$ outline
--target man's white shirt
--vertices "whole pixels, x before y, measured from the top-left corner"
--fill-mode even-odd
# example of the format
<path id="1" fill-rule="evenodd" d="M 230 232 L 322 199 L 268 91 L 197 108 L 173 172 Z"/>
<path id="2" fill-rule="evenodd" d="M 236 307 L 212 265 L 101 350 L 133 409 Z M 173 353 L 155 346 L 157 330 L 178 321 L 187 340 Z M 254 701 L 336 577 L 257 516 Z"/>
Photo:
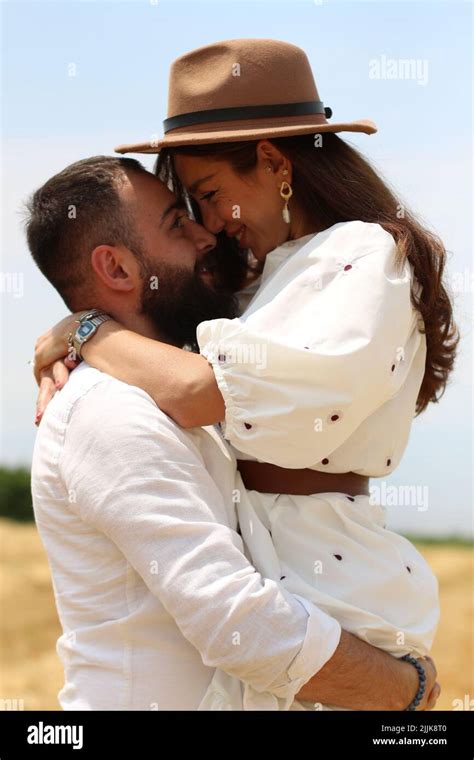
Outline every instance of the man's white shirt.
<path id="1" fill-rule="evenodd" d="M 184 431 L 165 415 L 144 391 L 121 382 L 83 363 L 50 403 L 39 428 L 32 465 L 32 491 L 36 522 L 49 559 L 56 603 L 63 630 L 56 647 L 65 669 L 65 683 L 57 698 L 65 710 L 197 710 L 217 667 L 256 688 L 291 701 L 304 683 L 331 658 L 340 640 L 341 624 L 313 605 L 259 574 L 248 560 L 236 523 L 235 460 L 213 427 Z"/>

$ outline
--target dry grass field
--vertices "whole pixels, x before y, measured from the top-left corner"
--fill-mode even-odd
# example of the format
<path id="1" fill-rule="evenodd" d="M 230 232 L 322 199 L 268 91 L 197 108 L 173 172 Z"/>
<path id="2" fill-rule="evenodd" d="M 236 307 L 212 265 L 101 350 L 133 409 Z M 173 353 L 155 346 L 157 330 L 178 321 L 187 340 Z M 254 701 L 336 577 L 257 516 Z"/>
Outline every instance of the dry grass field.
<path id="1" fill-rule="evenodd" d="M 62 685 L 62 669 L 55 651 L 55 644 L 60 631 L 55 609 L 48 563 L 34 524 L 23 524 L 1 519 L 0 527 L 0 699 L 23 699 L 25 710 L 59 710 L 56 695 Z M 436 545 L 418 545 L 440 581 L 442 619 L 433 651 L 443 691 L 436 709 L 452 710 L 455 699 L 464 700 L 466 695 L 474 696 L 472 667 L 473 659 L 473 583 L 474 569 L 472 548 L 456 544 Z"/>

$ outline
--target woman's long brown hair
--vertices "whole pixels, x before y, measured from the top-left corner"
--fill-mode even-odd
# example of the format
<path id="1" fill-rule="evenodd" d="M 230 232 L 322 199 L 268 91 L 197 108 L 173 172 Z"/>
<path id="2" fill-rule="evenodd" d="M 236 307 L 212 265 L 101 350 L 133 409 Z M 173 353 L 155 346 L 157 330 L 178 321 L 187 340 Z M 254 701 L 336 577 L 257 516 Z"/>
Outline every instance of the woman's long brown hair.
<path id="1" fill-rule="evenodd" d="M 427 352 L 424 376 L 417 400 L 416 415 L 420 414 L 430 402 L 438 402 L 445 390 L 449 375 L 454 365 L 459 336 L 453 317 L 453 307 L 443 279 L 447 251 L 438 236 L 424 227 L 396 196 L 363 156 L 357 150 L 333 133 L 325 133 L 318 148 L 312 135 L 275 139 L 270 140 L 291 162 L 293 170 L 293 202 L 300 209 L 305 219 L 319 231 L 340 222 L 357 220 L 381 225 L 396 240 L 399 262 L 409 259 L 422 292 L 412 287 L 411 300 L 423 319 L 422 332 L 426 334 Z M 180 154 L 198 156 L 228 161 L 237 174 L 251 173 L 257 162 L 257 141 L 188 146 L 163 150 L 159 156 L 155 172 L 181 196 L 186 195 L 173 168 L 173 155 Z"/>

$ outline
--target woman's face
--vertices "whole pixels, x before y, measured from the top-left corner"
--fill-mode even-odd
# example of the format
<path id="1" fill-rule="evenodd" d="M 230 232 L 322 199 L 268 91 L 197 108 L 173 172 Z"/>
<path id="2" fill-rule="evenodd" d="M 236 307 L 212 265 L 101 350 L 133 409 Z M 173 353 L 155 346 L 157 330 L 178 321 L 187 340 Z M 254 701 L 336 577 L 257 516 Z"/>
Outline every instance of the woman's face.
<path id="1" fill-rule="evenodd" d="M 183 185 L 198 204 L 202 214 L 203 223 L 207 230 L 215 234 L 223 230 L 230 237 L 236 237 L 241 248 L 250 248 L 257 259 L 263 260 L 269 252 L 292 237 L 300 237 L 299 232 L 295 230 L 296 218 L 290 225 L 284 221 L 282 214 L 284 202 L 280 195 L 280 188 L 283 181 L 291 182 L 291 164 L 269 141 L 261 141 L 257 147 L 257 164 L 250 172 L 242 175 L 237 174 L 226 160 L 177 154 L 174 159 L 175 169 Z"/>

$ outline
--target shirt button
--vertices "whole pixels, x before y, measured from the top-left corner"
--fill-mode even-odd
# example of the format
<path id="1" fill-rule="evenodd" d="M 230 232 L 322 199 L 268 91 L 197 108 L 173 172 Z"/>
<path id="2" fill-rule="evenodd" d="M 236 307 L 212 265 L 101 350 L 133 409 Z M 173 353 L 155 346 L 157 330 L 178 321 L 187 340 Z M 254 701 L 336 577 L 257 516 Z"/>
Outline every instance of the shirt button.
<path id="1" fill-rule="evenodd" d="M 344 271 L 350 271 L 348 270 L 352 269 L 352 265 L 350 264 L 348 264 L 344 266 Z"/>
<path id="2" fill-rule="evenodd" d="M 321 462 L 321 464 L 326 465 L 329 463 L 329 459 L 328 458 L 324 458 Z"/>

